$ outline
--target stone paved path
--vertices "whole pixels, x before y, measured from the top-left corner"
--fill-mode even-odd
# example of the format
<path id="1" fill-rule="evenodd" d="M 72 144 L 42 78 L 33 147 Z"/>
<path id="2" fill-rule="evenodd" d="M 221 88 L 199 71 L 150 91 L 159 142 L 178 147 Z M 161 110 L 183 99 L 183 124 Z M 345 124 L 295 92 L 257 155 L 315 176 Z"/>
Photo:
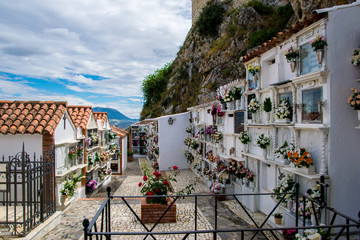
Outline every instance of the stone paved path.
<path id="1" fill-rule="evenodd" d="M 106 187 L 95 195 L 96 198 L 79 200 L 75 203 L 63 214 L 61 223 L 43 239 L 83 239 L 83 229 L 82 222 L 85 217 L 91 220 L 102 203 L 104 199 L 98 199 L 106 196 Z M 135 157 L 134 161 L 129 163 L 128 168 L 123 176 L 112 176 L 112 182 L 111 184 L 113 196 L 134 196 L 141 195 L 138 185 L 142 178 L 138 160 Z M 186 198 L 177 200 L 177 223 L 165 224 L 159 224 L 154 231 L 175 231 L 194 230 L 194 198 Z M 145 231 L 141 225 L 130 211 L 121 200 L 113 199 L 111 205 L 112 231 Z M 240 227 L 245 228 L 250 226 L 243 218 L 242 214 L 231 201 L 218 202 L 218 229 L 235 228 Z M 214 229 L 215 224 L 214 215 L 214 197 L 200 197 L 198 201 L 198 229 Z M 178 182 L 172 184 L 176 192 L 179 191 L 189 184 L 196 182 L 195 189 L 195 193 L 200 193 L 209 194 L 209 188 L 190 170 L 182 170 L 177 177 Z M 240 233 L 220 233 L 217 239 L 240 239 Z M 136 199 L 129 200 L 131 206 L 138 215 L 140 215 L 140 200 Z M 158 236 L 157 239 L 177 240 L 183 237 L 179 235 L 171 236 Z M 144 239 L 140 236 L 115 236 L 111 239 Z M 202 240 L 213 239 L 212 234 L 199 234 L 197 239 Z M 256 239 L 264 239 L 260 234 Z M 147 224 L 149 228 L 154 224 Z M 194 239 L 193 235 L 187 239 Z M 250 237 L 246 234 L 245 239 Z"/>

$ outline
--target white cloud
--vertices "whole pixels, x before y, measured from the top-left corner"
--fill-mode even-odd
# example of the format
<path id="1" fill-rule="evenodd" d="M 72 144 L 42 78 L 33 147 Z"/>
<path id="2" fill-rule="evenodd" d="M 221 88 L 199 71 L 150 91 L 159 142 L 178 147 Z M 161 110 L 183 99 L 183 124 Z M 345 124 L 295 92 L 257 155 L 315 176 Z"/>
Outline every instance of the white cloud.
<path id="1" fill-rule="evenodd" d="M 177 52 L 191 26 L 191 0 L 104 0 L 100 1 L 92 0 L 58 0 L 46 1 L 36 0 L 30 1 L 24 0 L 10 1 L 0 0 L 0 71 L 40 78 L 68 79 L 72 83 L 66 86 L 72 90 L 80 93 L 87 92 L 91 95 L 103 93 L 110 96 L 141 97 L 141 82 L 145 77 L 175 58 Z M 106 79 L 94 80 L 81 76 L 81 74 L 102 76 Z"/>

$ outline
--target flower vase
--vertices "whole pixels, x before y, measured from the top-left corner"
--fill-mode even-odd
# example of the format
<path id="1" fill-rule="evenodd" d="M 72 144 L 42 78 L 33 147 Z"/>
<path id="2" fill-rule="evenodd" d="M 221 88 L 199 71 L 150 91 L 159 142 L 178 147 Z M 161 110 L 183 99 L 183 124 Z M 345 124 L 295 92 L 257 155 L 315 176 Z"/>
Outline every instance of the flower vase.
<path id="1" fill-rule="evenodd" d="M 236 110 L 240 110 L 241 106 L 241 101 L 242 100 L 239 99 L 235 100 L 235 102 Z"/>
<path id="2" fill-rule="evenodd" d="M 226 103 L 227 109 L 228 110 L 234 110 L 234 108 L 235 102 L 233 101 L 229 102 Z"/>
<path id="3" fill-rule="evenodd" d="M 256 113 L 252 113 L 252 122 L 254 125 L 257 121 L 257 118 Z"/>
<path id="4" fill-rule="evenodd" d="M 239 183 L 237 184 L 242 185 L 243 183 L 243 179 L 241 178 L 236 178 L 236 183 Z"/>
<path id="5" fill-rule="evenodd" d="M 61 195 L 60 198 L 61 207 L 62 206 L 64 206 L 66 198 L 66 196 L 65 195 Z"/>
<path id="6" fill-rule="evenodd" d="M 317 58 L 319 64 L 322 64 L 322 62 L 324 55 L 324 49 L 318 49 L 320 50 L 316 50 Z"/>
<path id="7" fill-rule="evenodd" d="M 247 186 L 249 181 L 248 180 L 247 178 L 243 178 L 243 185 Z"/>
<path id="8" fill-rule="evenodd" d="M 295 72 L 296 66 L 297 61 L 295 60 L 291 60 L 290 63 L 291 72 Z"/>
<path id="9" fill-rule="evenodd" d="M 243 96 L 241 96 L 241 100 L 240 109 L 238 110 L 245 110 L 246 108 L 245 101 L 245 97 Z"/>
<path id="10" fill-rule="evenodd" d="M 270 112 L 264 112 L 265 119 L 265 123 L 269 123 L 270 121 Z"/>
<path id="11" fill-rule="evenodd" d="M 243 151 L 244 153 L 248 153 L 249 149 L 249 145 L 247 144 L 243 144 Z"/>
<path id="12" fill-rule="evenodd" d="M 265 161 L 267 158 L 267 149 L 262 149 L 262 156 Z"/>
<path id="13" fill-rule="evenodd" d="M 249 182 L 249 187 L 253 189 L 255 188 L 255 183 L 252 181 Z"/>

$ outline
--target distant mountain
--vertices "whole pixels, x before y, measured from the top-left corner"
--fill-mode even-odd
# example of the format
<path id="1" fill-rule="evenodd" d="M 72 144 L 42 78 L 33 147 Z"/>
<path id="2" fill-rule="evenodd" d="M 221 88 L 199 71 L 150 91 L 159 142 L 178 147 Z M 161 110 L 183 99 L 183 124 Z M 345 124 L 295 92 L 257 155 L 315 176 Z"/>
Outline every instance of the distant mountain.
<path id="1" fill-rule="evenodd" d="M 138 119 L 131 119 L 126 116 L 117 110 L 116 109 L 99 107 L 94 107 L 93 110 L 93 112 L 107 112 L 108 117 L 111 125 L 114 125 L 122 129 L 125 129 L 130 126 L 130 125 L 139 121 Z"/>

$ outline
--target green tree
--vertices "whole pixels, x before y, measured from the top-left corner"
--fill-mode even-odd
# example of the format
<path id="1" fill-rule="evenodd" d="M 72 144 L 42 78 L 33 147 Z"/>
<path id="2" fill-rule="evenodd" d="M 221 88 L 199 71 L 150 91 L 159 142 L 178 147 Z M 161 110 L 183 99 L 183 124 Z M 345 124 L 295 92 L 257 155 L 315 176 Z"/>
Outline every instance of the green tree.
<path id="1" fill-rule="evenodd" d="M 218 26 L 222 23 L 223 15 L 225 11 L 225 10 L 223 6 L 219 4 L 211 4 L 213 5 L 208 5 L 204 7 L 196 23 L 197 26 L 200 34 L 204 36 L 216 36 L 218 33 Z"/>
<path id="2" fill-rule="evenodd" d="M 145 78 L 142 83 L 142 89 L 144 100 L 144 107 L 148 107 L 155 104 L 160 101 L 161 97 L 161 95 L 165 90 L 172 72 L 172 63 L 166 63 L 163 68 L 159 69 L 156 70 L 155 73 L 151 74 L 146 77 Z"/>

